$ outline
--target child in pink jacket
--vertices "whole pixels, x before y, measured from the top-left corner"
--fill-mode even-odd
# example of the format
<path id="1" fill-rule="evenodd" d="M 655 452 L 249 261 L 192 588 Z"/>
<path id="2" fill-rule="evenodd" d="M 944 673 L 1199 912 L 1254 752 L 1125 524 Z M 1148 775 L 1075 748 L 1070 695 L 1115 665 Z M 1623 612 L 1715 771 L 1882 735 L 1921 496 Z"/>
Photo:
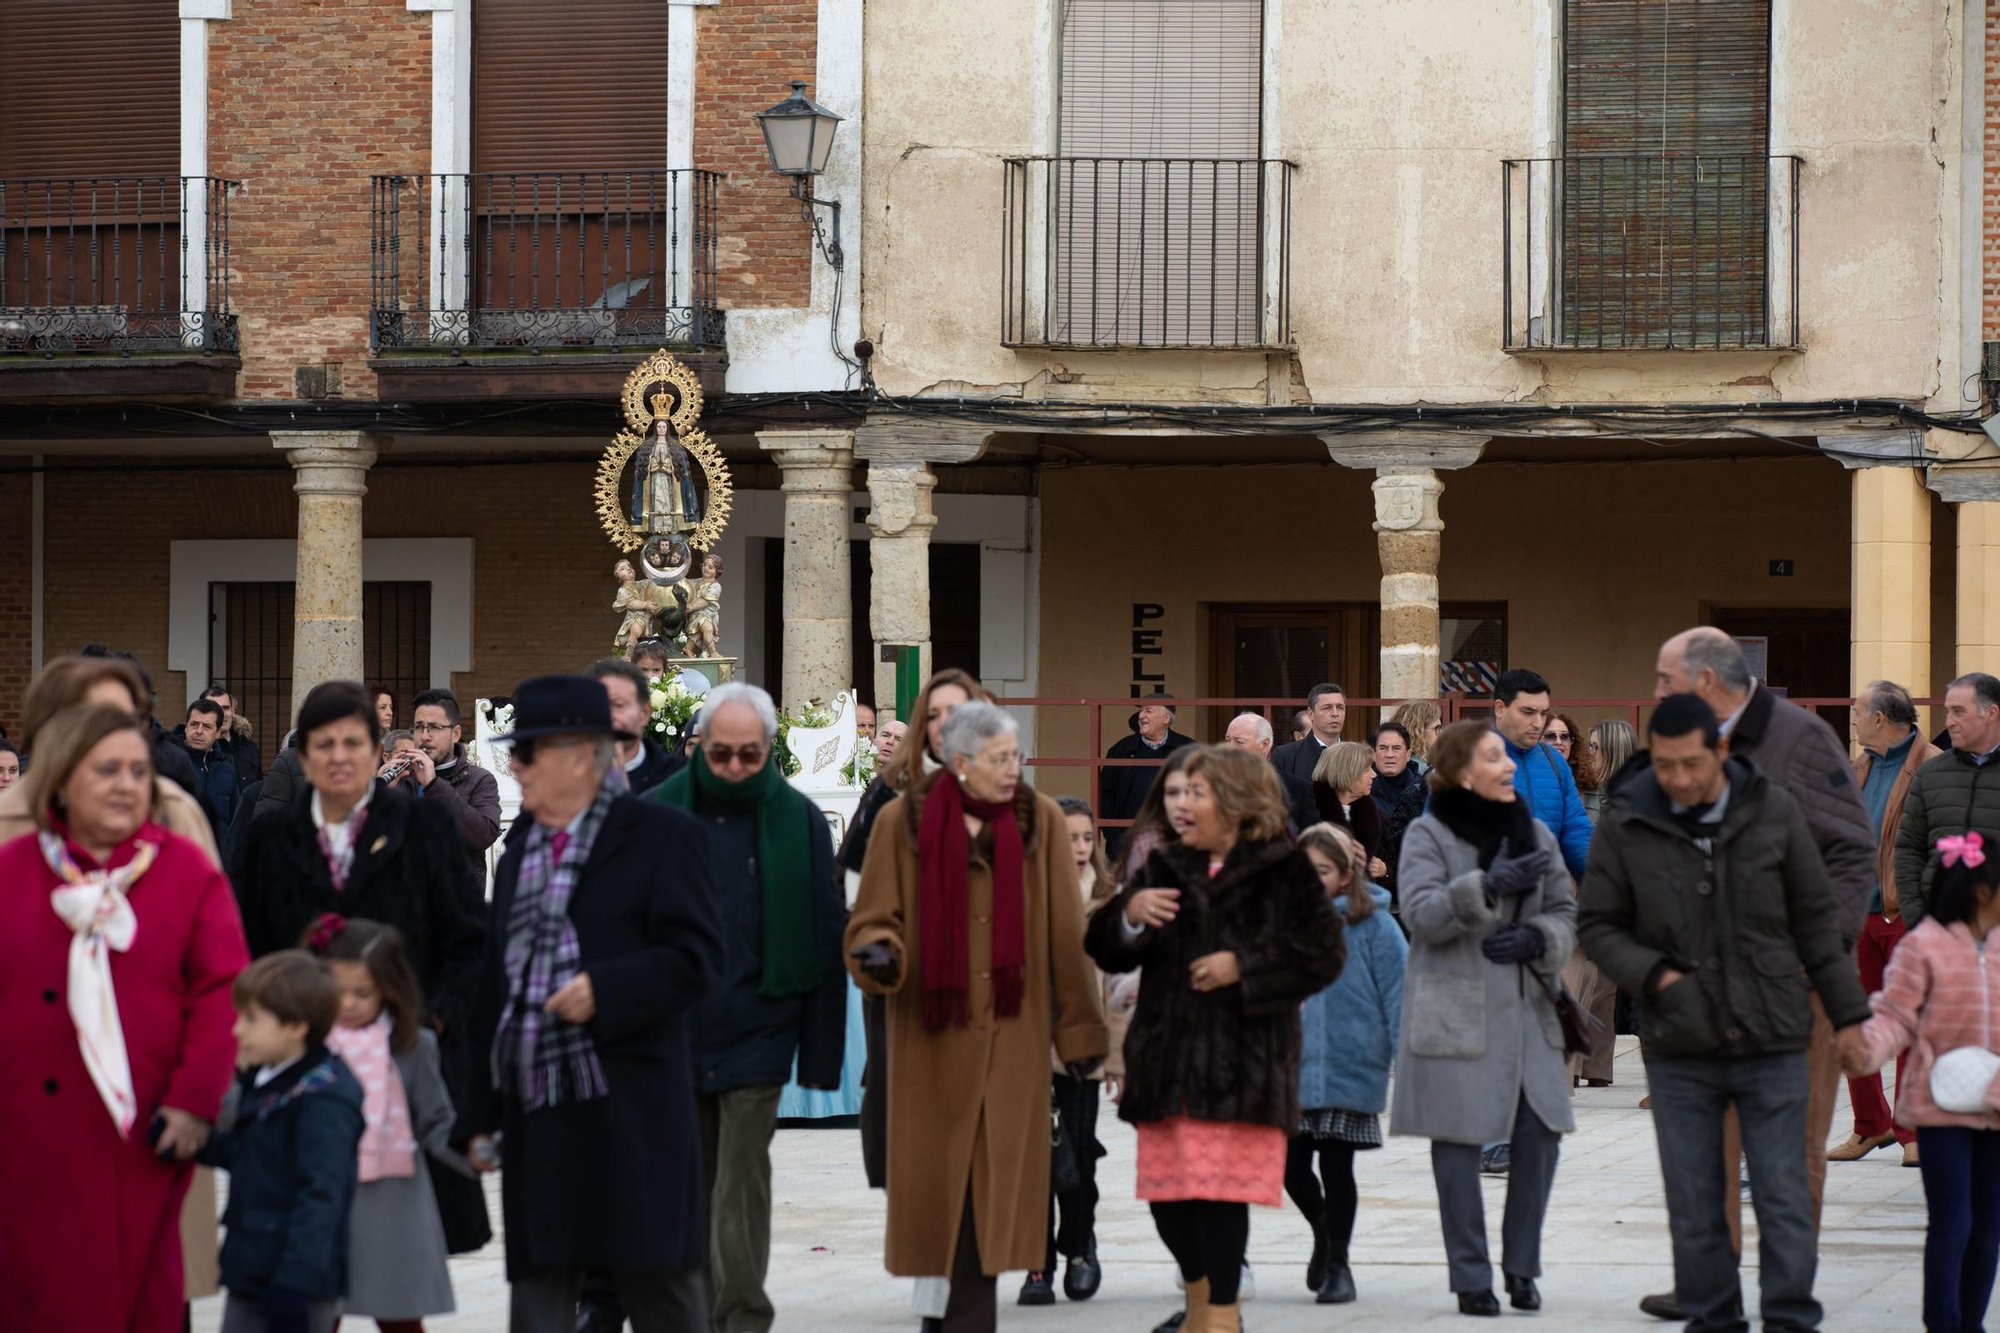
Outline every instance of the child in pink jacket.
<path id="1" fill-rule="evenodd" d="M 1925 1250 L 1924 1327 L 1931 1333 L 1961 1333 L 1982 1328 L 2000 1257 L 2000 1076 L 1985 1087 L 1983 1112 L 1969 1114 L 1942 1110 L 1933 1099 L 1931 1077 L 1934 1064 L 1945 1053 L 1965 1046 L 2000 1051 L 2000 904 L 2000 839 L 1973 832 L 1939 840 L 1941 866 L 1933 884 L 1928 916 L 1902 939 L 1888 966 L 1882 990 L 1872 998 L 1874 1016 L 1865 1024 L 1847 1071 L 1854 1076 L 1873 1072 L 1908 1047 L 1915 1048 L 1897 1088 L 1896 1121 L 1915 1129 L 1929 1218 Z"/>

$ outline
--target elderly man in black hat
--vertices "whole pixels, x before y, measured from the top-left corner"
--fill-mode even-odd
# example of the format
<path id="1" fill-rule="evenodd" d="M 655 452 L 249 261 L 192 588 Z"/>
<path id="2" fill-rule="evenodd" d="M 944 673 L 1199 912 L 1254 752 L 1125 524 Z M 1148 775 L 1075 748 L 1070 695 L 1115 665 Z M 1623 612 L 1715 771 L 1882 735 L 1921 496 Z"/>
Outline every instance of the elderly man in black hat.
<path id="1" fill-rule="evenodd" d="M 1162 762 L 1171 751 L 1194 743 L 1192 738 L 1171 730 L 1177 708 L 1171 697 L 1163 694 L 1145 699 L 1127 723 L 1134 734 L 1112 744 L 1105 757 L 1112 760 L 1155 760 L 1144 766 L 1117 767 L 1101 769 L 1099 818 L 1106 820 L 1132 820 L 1137 814 Z M 1124 829 L 1109 830 L 1111 843 L 1122 842 Z"/>
<path id="2" fill-rule="evenodd" d="M 496 876 L 474 1023 L 479 1049 L 490 1052 L 491 1075 L 470 1114 L 481 1131 L 470 1146 L 476 1164 L 501 1170 L 512 1333 L 571 1333 L 586 1269 L 607 1270 L 637 1333 L 681 1333 L 707 1322 L 705 1190 L 689 1050 L 689 1016 L 721 975 L 724 951 L 705 828 L 687 812 L 632 797 L 614 760 L 614 742 L 632 738 L 612 725 L 607 689 L 590 677 L 550 676 L 524 681 L 515 692 L 511 758 L 525 816 L 510 830 Z"/>

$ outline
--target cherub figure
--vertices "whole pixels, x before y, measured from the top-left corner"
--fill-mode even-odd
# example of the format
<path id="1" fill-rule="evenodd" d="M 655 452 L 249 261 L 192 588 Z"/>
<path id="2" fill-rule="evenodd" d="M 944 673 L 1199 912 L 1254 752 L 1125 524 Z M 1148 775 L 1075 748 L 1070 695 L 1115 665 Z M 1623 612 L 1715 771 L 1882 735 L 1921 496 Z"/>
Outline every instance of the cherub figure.
<path id="1" fill-rule="evenodd" d="M 620 585 L 614 601 L 614 610 L 623 613 L 624 617 L 615 635 L 614 652 L 629 661 L 639 641 L 656 636 L 655 607 L 644 584 L 640 581 L 630 560 L 621 559 L 615 564 L 613 573 Z"/>
<path id="2" fill-rule="evenodd" d="M 718 656 L 719 610 L 722 594 L 720 583 L 724 561 L 714 552 L 701 556 L 699 578 L 694 587 L 694 596 L 689 600 L 686 627 L 688 654 L 690 658 L 712 658 Z"/>

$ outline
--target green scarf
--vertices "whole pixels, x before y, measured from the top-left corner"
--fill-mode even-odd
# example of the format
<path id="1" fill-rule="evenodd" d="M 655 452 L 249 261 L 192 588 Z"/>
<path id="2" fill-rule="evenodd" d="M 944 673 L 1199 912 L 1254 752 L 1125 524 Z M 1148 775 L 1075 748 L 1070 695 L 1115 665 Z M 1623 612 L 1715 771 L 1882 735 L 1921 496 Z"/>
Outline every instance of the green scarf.
<path id="1" fill-rule="evenodd" d="M 756 810 L 759 872 L 762 891 L 763 974 L 758 993 L 768 998 L 811 993 L 818 984 L 812 875 L 812 838 L 818 835 L 817 816 L 808 802 L 783 776 L 775 753 L 758 774 L 740 783 L 729 783 L 711 771 L 701 750 L 696 749 L 692 762 L 647 794 L 652 800 L 694 811 L 697 793 L 703 806 Z"/>

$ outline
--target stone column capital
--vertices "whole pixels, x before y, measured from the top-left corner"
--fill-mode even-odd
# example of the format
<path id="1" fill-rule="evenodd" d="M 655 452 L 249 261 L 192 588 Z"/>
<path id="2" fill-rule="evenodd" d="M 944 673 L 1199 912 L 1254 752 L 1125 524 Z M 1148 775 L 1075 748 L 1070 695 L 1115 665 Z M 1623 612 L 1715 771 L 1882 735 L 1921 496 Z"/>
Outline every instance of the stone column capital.
<path id="1" fill-rule="evenodd" d="M 891 462 L 871 461 L 867 469 L 867 487 L 871 502 L 867 522 L 872 536 L 884 539 L 907 538 L 927 540 L 937 521 L 932 506 L 932 495 L 937 479 L 927 464 L 920 462 Z"/>
<path id="2" fill-rule="evenodd" d="M 991 426 L 975 423 L 957 422 L 939 418 L 921 418 L 904 414 L 876 414 L 854 432 L 856 456 L 867 461 L 895 461 L 940 464 L 973 462 L 983 455 L 995 432 Z"/>
<path id="3" fill-rule="evenodd" d="M 1927 470 L 1926 485 L 1943 500 L 1956 504 L 2000 501 L 2000 467 L 1982 467 L 1960 464 L 1949 466 L 1932 465 Z"/>
<path id="4" fill-rule="evenodd" d="M 270 431 L 275 448 L 284 453 L 296 473 L 294 488 L 299 495 L 364 496 L 366 471 L 393 444 L 393 437 L 360 431 Z"/>
<path id="5" fill-rule="evenodd" d="M 1444 526 L 1439 512 L 1439 500 L 1445 483 L 1429 468 L 1395 467 L 1378 469 L 1377 478 L 1370 484 L 1375 498 L 1376 516 L 1374 530 L 1379 533 L 1410 532 L 1441 532 Z"/>
<path id="6" fill-rule="evenodd" d="M 854 431 L 814 429 L 790 431 L 762 431 L 757 434 L 759 445 L 782 470 L 781 490 L 788 493 L 839 493 L 843 496 L 851 492 L 854 457 Z"/>
<path id="7" fill-rule="evenodd" d="M 1433 431 L 1406 430 L 1402 431 L 1377 431 L 1320 435 L 1334 462 L 1350 468 L 1386 471 L 1407 469 L 1434 470 L 1457 470 L 1477 463 L 1489 437 Z"/>

